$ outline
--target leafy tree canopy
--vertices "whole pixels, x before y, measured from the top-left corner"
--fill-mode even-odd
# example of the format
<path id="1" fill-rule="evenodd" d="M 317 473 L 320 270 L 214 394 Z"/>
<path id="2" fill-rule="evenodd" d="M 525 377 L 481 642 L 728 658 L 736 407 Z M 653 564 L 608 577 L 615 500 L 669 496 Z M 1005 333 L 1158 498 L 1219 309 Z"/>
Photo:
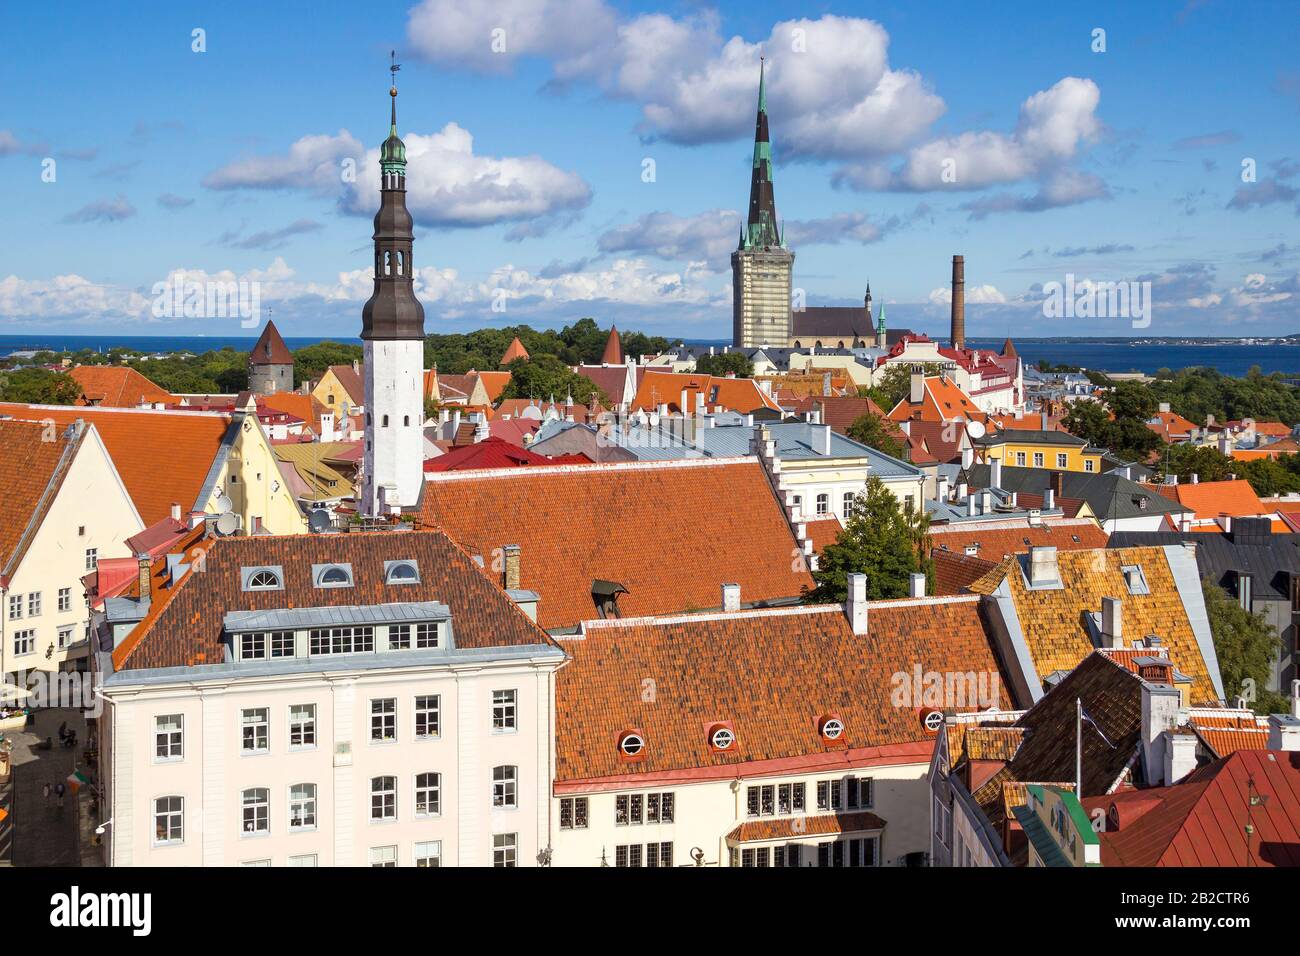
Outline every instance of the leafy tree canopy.
<path id="1" fill-rule="evenodd" d="M 748 378 L 753 376 L 753 364 L 750 358 L 741 352 L 727 352 L 702 356 L 696 360 L 696 373 L 720 377 L 724 377 L 731 373 L 740 378 Z"/>
<path id="2" fill-rule="evenodd" d="M 1261 714 L 1287 712 L 1290 703 L 1284 696 L 1266 689 L 1280 642 L 1273 629 L 1262 616 L 1249 613 L 1211 579 L 1205 578 L 1202 583 L 1211 632 L 1220 668 L 1225 693 L 1230 699 L 1244 695 L 1249 706 Z"/>
<path id="3" fill-rule="evenodd" d="M 34 367 L 28 367 L 0 373 L 0 401 L 36 404 L 69 405 L 74 404 L 81 392 L 76 382 L 67 374 Z"/>
<path id="4" fill-rule="evenodd" d="M 848 437 L 863 444 L 896 458 L 903 458 L 907 449 L 903 438 L 894 424 L 870 412 L 866 412 L 852 423 L 847 430 Z"/>
<path id="5" fill-rule="evenodd" d="M 571 394 L 575 402 L 590 406 L 593 395 L 604 404 L 608 405 L 608 400 L 601 391 L 590 379 L 572 372 L 566 363 L 554 355 L 533 353 L 529 359 L 517 359 L 507 367 L 513 377 L 503 392 L 502 398 L 520 398 L 548 401 L 552 398 L 561 401 Z"/>

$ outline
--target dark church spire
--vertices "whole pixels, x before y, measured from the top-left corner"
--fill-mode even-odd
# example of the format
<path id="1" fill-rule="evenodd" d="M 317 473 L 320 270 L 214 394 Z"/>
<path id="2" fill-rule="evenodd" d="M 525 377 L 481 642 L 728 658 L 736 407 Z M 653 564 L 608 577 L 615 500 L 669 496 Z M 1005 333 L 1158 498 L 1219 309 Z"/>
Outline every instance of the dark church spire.
<path id="1" fill-rule="evenodd" d="M 392 99 L 390 132 L 381 147 L 381 206 L 374 219 L 375 278 L 373 295 L 363 308 L 362 340 L 395 340 L 424 339 L 424 310 L 413 291 L 413 221 L 406 207 L 405 194 L 406 157 L 404 144 L 397 132 L 395 74 L 400 67 L 395 63 L 391 67 L 395 83 L 389 90 Z"/>
<path id="2" fill-rule="evenodd" d="M 772 156 L 769 135 L 766 101 L 764 63 L 760 60 L 760 83 L 747 228 L 741 239 L 741 249 L 769 247 L 778 247 L 782 245 L 777 222 L 772 176 Z"/>

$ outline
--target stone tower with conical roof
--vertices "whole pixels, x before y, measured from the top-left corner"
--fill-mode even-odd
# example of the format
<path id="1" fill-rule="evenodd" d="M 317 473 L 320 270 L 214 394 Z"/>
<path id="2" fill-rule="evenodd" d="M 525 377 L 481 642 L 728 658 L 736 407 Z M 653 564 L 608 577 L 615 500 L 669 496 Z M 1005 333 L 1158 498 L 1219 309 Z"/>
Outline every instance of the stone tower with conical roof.
<path id="1" fill-rule="evenodd" d="M 365 441 L 359 508 L 365 515 L 380 515 L 417 504 L 423 480 L 423 392 L 424 310 L 413 290 L 413 222 L 405 201 L 406 153 L 396 127 L 396 85 L 390 89 L 392 112 L 390 131 L 380 150 L 380 208 L 374 219 L 374 292 L 363 308 L 363 329 L 365 408 Z"/>
<path id="2" fill-rule="evenodd" d="M 748 216 L 737 250 L 732 254 L 733 288 L 733 343 L 736 347 L 749 348 L 767 345 L 785 346 L 792 333 L 791 291 L 794 254 L 785 246 L 776 212 L 772 171 L 772 153 L 768 125 L 764 65 L 760 65 L 759 91 Z"/>
<path id="3" fill-rule="evenodd" d="M 293 358 L 283 339 L 272 321 L 268 322 L 249 354 L 248 367 L 248 390 L 257 394 L 268 395 L 293 390 Z"/>

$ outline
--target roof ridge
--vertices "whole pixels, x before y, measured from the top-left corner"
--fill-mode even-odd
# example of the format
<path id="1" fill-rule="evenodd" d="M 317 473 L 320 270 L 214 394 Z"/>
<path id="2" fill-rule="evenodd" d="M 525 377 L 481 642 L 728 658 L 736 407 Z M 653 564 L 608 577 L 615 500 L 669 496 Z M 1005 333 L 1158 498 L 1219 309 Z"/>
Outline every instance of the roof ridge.
<path id="1" fill-rule="evenodd" d="M 0 579 L 6 580 L 21 561 L 35 536 L 45 515 L 65 477 L 77 450 L 81 447 L 88 429 L 83 427 L 76 429 L 77 434 L 68 441 L 53 469 L 40 497 L 33 507 L 27 523 L 5 565 L 0 568 Z"/>
<path id="2" fill-rule="evenodd" d="M 506 479 L 537 474 L 598 474 L 629 471 L 650 471 L 683 468 L 750 464 L 759 465 L 758 460 L 751 456 L 737 456 L 726 458 L 701 458 L 573 464 L 551 466 L 543 470 L 515 469 L 468 470 L 449 472 L 426 473 L 425 481 L 450 481 L 468 479 L 481 480 L 487 478 Z"/>
<path id="3" fill-rule="evenodd" d="M 581 622 L 582 629 L 616 628 L 638 626 L 665 626 L 685 623 L 769 617 L 779 617 L 832 612 L 844 614 L 844 603 L 828 603 L 789 607 L 745 608 L 735 611 L 716 611 L 671 615 L 651 615 L 628 618 L 597 619 Z M 878 609 L 970 603 L 978 602 L 981 596 L 976 594 L 929 596 L 918 599 L 911 598 L 885 599 L 865 602 L 868 609 Z"/>

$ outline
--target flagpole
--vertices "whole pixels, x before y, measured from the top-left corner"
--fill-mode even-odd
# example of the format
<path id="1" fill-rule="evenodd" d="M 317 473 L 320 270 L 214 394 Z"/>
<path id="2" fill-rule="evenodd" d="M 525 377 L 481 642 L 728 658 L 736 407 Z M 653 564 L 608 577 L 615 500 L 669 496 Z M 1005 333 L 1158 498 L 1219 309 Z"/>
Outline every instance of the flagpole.
<path id="1" fill-rule="evenodd" d="M 1081 698 L 1076 697 L 1076 798 L 1082 800 L 1082 747 L 1081 743 L 1082 725 L 1082 707 Z"/>

